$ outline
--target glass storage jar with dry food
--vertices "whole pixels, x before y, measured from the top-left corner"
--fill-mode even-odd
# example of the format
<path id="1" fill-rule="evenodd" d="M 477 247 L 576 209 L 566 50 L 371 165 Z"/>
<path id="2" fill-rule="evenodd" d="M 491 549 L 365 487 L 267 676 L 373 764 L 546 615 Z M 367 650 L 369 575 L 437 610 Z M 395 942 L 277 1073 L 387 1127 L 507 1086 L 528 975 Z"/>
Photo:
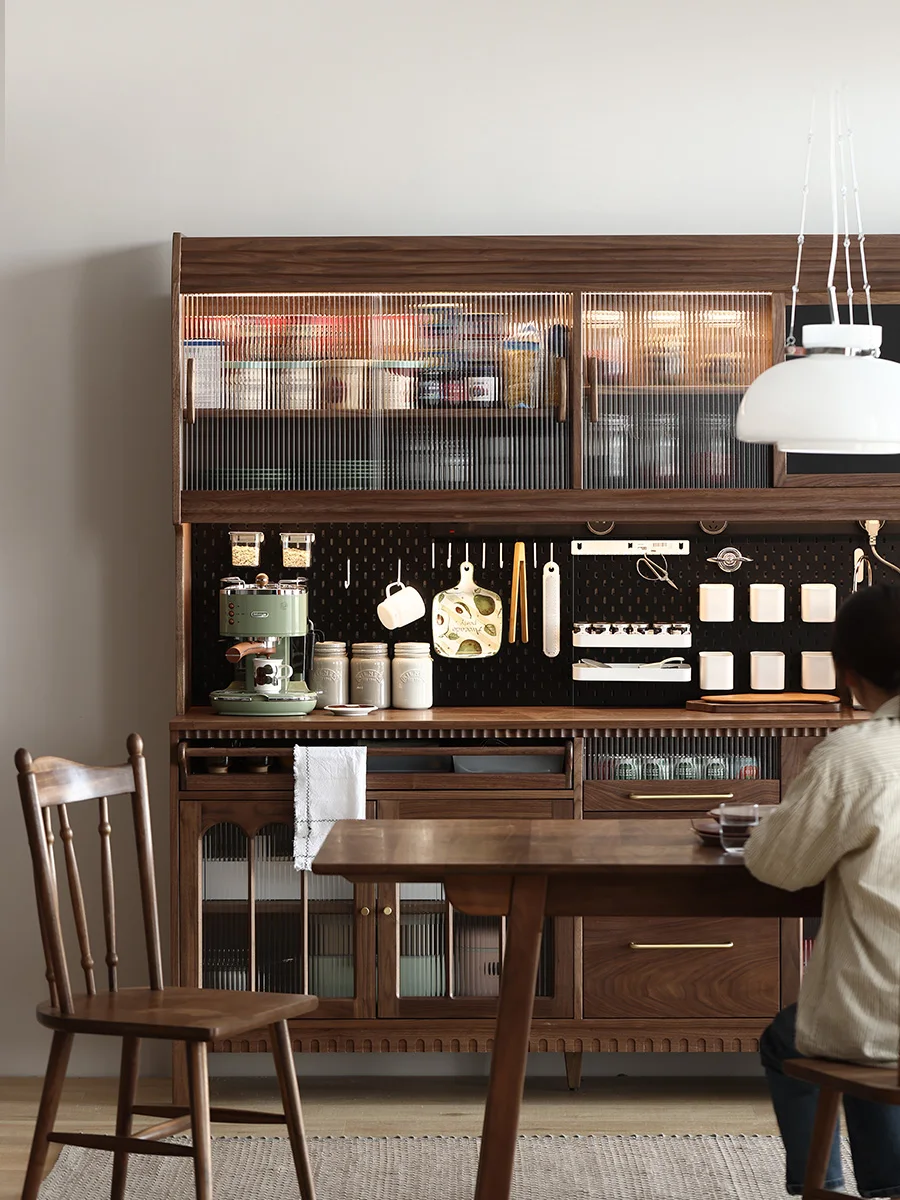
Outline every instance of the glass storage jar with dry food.
<path id="1" fill-rule="evenodd" d="M 319 693 L 316 708 L 322 708 L 334 704 L 346 704 L 349 699 L 349 686 L 350 664 L 347 653 L 346 643 L 341 641 L 324 641 L 315 645 L 309 686 L 311 690 Z"/>
<path id="2" fill-rule="evenodd" d="M 430 642 L 400 642 L 395 645 L 392 666 L 392 699 L 393 707 L 401 709 L 426 709 L 433 707 L 433 662 L 430 652 Z"/>
<path id="3" fill-rule="evenodd" d="M 264 533 L 256 531 L 231 531 L 229 535 L 231 543 L 231 561 L 233 567 L 259 567 L 261 545 L 264 540 Z"/>
<path id="4" fill-rule="evenodd" d="M 282 563 L 285 568 L 310 568 L 312 561 L 312 549 L 316 534 L 308 532 L 287 532 L 279 534 L 282 546 Z"/>
<path id="5" fill-rule="evenodd" d="M 350 703 L 365 705 L 371 705 L 379 709 L 385 709 L 391 707 L 391 691 L 390 662 L 387 643 L 382 642 L 353 643 L 350 670 Z"/>
<path id="6" fill-rule="evenodd" d="M 539 368 L 541 347 L 539 337 L 533 336 L 527 330 L 523 330 L 503 341 L 501 357 L 502 365 L 503 399 L 508 407 L 534 408 L 539 402 Z"/>

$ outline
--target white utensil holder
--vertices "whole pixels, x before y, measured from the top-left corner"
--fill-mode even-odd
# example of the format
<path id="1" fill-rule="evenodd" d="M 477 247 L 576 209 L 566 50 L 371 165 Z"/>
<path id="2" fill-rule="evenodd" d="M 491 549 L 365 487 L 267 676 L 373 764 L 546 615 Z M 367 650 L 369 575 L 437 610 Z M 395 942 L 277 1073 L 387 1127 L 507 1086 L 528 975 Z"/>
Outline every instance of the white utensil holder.
<path id="1" fill-rule="evenodd" d="M 777 691 L 784 690 L 785 684 L 785 656 L 783 652 L 777 651 L 751 651 L 750 657 L 751 677 L 751 689 L 759 691 Z"/>
<path id="2" fill-rule="evenodd" d="M 699 587 L 699 617 L 702 622 L 732 622 L 734 618 L 734 586 L 730 584 L 715 584 L 701 583 Z"/>
<path id="3" fill-rule="evenodd" d="M 780 623 L 785 621 L 785 589 L 783 584 L 773 583 L 756 583 L 750 585 L 750 621 L 756 623 Z"/>
<path id="4" fill-rule="evenodd" d="M 831 623 L 836 619 L 837 593 L 836 585 L 825 583 L 802 583 L 801 588 L 801 617 L 803 622 L 810 623 Z"/>
<path id="5" fill-rule="evenodd" d="M 834 690 L 836 683 L 835 667 L 832 655 L 828 652 L 803 651 L 801 655 L 802 665 L 802 686 L 804 690 L 829 692 Z"/>
<path id="6" fill-rule="evenodd" d="M 732 652 L 726 651 L 701 651 L 699 655 L 699 675 L 700 687 L 702 691 L 732 691 L 734 684 L 734 661 Z"/>

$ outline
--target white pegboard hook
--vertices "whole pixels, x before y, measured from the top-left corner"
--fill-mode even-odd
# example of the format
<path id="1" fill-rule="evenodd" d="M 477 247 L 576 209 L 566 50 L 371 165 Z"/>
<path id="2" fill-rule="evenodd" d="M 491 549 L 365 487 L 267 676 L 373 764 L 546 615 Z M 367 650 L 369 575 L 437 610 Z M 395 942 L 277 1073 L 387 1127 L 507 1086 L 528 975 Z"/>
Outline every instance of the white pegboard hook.
<path id="1" fill-rule="evenodd" d="M 344 582 L 344 588 L 349 589 L 351 585 L 351 561 L 349 556 L 346 561 L 346 574 Z"/>

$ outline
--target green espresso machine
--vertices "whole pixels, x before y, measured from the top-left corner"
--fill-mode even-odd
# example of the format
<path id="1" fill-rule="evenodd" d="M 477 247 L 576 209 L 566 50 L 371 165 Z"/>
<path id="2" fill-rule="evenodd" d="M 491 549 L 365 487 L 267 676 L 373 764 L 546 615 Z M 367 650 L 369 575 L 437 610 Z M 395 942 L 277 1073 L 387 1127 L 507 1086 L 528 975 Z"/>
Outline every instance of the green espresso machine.
<path id="1" fill-rule="evenodd" d="M 215 712 L 226 715 L 247 715 L 267 717 L 290 717 L 306 715 L 316 707 L 317 694 L 307 687 L 315 632 L 308 618 L 307 580 L 300 578 L 271 582 L 266 574 L 258 574 L 253 584 L 234 577 L 223 578 L 219 595 L 219 626 L 222 636 L 235 639 L 226 652 L 226 659 L 235 666 L 235 678 L 227 687 L 210 693 L 211 706 Z"/>

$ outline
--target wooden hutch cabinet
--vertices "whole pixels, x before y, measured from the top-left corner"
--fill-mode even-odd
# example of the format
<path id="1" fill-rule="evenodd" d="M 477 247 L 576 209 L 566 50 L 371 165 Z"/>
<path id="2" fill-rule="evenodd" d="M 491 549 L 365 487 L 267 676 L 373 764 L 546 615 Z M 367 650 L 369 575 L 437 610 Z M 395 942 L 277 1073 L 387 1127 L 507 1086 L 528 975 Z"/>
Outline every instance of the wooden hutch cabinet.
<path id="1" fill-rule="evenodd" d="M 425 711 L 384 710 L 357 721 L 320 712 L 294 719 L 216 717 L 206 705 L 223 661 L 215 610 L 218 579 L 232 573 L 227 531 L 268 528 L 275 555 L 278 529 L 313 529 L 332 559 L 311 584 L 319 627 L 348 641 L 379 634 L 373 607 L 400 554 L 426 587 L 437 571 L 435 541 L 477 562 L 517 538 L 557 554 L 591 522 L 682 537 L 730 523 L 748 532 L 757 565 L 793 582 L 801 570 L 839 571 L 856 520 L 900 518 L 900 477 L 888 470 L 803 475 L 766 448 L 740 446 L 731 429 L 745 386 L 780 356 L 797 244 L 791 237 L 573 238 L 183 238 L 176 234 L 173 263 L 173 514 L 177 538 L 177 713 L 171 727 L 173 973 L 179 984 L 316 993 L 320 1007 L 293 1027 L 294 1045 L 303 1051 L 489 1051 L 506 933 L 502 921 L 454 912 L 439 888 L 407 883 L 378 889 L 293 871 L 293 743 L 367 745 L 367 816 L 396 820 L 507 815 L 557 820 L 700 815 L 723 794 L 774 804 L 815 743 L 842 722 L 837 714 L 737 718 L 684 710 L 694 684 L 666 703 L 654 693 L 572 682 L 570 625 L 590 605 L 616 602 L 620 617 L 692 619 L 697 567 L 684 567 L 679 595 L 636 589 L 634 578 L 567 566 L 560 656 L 542 657 L 539 644 L 508 646 L 486 663 L 436 663 L 436 708 Z M 548 920 L 538 981 L 531 1048 L 566 1053 L 570 1083 L 577 1083 L 581 1051 L 755 1050 L 764 1024 L 797 993 L 805 949 L 800 922 L 767 920 L 590 920 Z M 875 297 L 890 306 L 900 297 L 900 237 L 871 237 L 867 244 Z M 830 240 L 807 238 L 804 278 L 824 279 Z M 217 1050 L 266 1049 L 262 1032 Z M 783 644 L 799 663 L 798 629 L 784 627 Z"/>

